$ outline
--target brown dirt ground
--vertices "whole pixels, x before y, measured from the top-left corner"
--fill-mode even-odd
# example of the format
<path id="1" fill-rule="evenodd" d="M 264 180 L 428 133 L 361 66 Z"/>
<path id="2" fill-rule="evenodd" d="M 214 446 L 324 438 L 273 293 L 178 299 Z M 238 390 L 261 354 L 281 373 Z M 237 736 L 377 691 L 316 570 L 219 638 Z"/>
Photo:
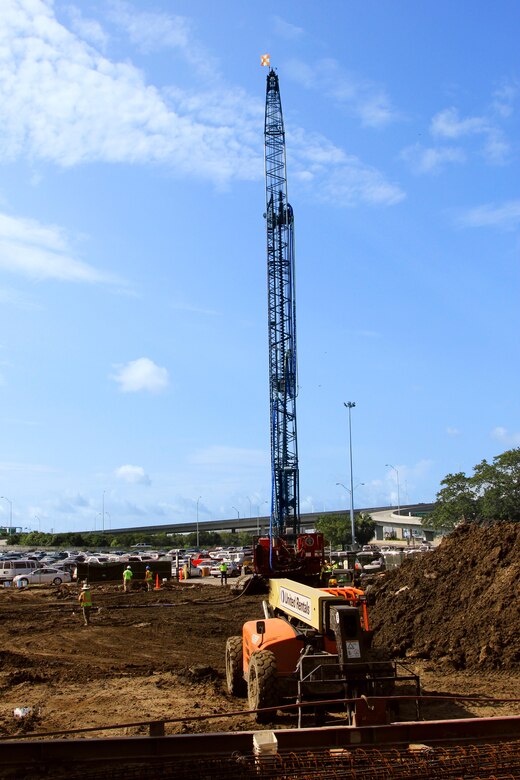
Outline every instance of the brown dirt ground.
<path id="1" fill-rule="evenodd" d="M 124 594 L 117 585 L 92 586 L 94 610 L 91 627 L 84 627 L 77 606 L 77 585 L 26 590 L 0 589 L 0 736 L 175 718 L 182 719 L 166 726 L 166 733 L 248 730 L 259 727 L 248 715 L 238 714 L 228 718 L 218 716 L 247 709 L 247 701 L 226 694 L 224 655 L 227 636 L 240 634 L 243 621 L 262 617 L 261 595 L 234 596 L 229 587 L 215 587 L 202 583 L 174 583 L 165 590 Z M 519 703 L 496 704 L 448 702 L 424 706 L 422 716 L 428 719 L 499 715 L 520 715 L 519 604 L 520 528 L 513 528 L 508 537 L 481 537 L 491 530 L 480 529 L 480 539 L 463 530 L 423 558 L 378 578 L 369 591 L 376 646 L 388 648 L 421 675 L 423 690 L 428 693 L 518 698 Z M 94 736 L 146 734 L 146 725 L 90 734 Z M 279 713 L 272 726 L 288 729 L 296 725 L 295 716 Z M 13 718 L 15 707 L 32 707 L 33 715 L 21 721 Z M 214 714 L 214 719 L 190 721 L 190 717 Z M 406 720 L 414 714 L 402 712 Z"/>

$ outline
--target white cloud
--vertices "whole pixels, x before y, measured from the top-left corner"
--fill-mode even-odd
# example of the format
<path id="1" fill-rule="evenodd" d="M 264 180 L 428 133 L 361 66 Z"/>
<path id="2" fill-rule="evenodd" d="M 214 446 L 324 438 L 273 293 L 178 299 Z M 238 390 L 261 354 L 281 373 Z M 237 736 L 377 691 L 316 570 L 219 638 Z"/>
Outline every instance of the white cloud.
<path id="1" fill-rule="evenodd" d="M 462 227 L 495 227 L 507 230 L 514 230 L 520 225 L 520 200 L 506 202 L 501 205 L 486 204 L 467 211 L 467 212 L 459 217 L 458 222 Z"/>
<path id="2" fill-rule="evenodd" d="M 218 63 L 200 43 L 195 37 L 190 19 L 186 17 L 152 10 L 146 11 L 139 11 L 136 6 L 124 0 L 110 0 L 108 17 L 123 29 L 127 34 L 131 42 L 143 53 L 147 54 L 156 52 L 160 49 L 170 49 L 177 52 L 192 67 L 192 71 L 207 80 L 215 80 L 219 77 Z"/>
<path id="3" fill-rule="evenodd" d="M 484 144 L 482 148 L 482 154 L 490 164 L 503 164 L 507 161 L 510 150 L 510 145 L 504 138 L 502 131 L 492 119 L 485 116 L 479 116 L 460 118 L 457 108 L 451 107 L 436 114 L 432 119 L 430 129 L 433 136 L 442 139 L 461 139 L 469 136 L 480 135 L 484 136 Z M 500 116 L 504 116 L 503 112 Z"/>
<path id="4" fill-rule="evenodd" d="M 151 480 L 142 467 L 128 464 L 121 466 L 115 470 L 115 474 L 116 478 L 127 483 L 136 484 L 151 485 Z"/>
<path id="5" fill-rule="evenodd" d="M 162 48 L 177 48 L 185 50 L 192 44 L 190 24 L 189 20 L 185 17 L 156 12 L 141 12 L 134 6 L 120 0 L 112 0 L 109 4 L 109 18 L 125 29 L 131 41 L 140 47 L 143 51 L 148 52 Z"/>
<path id="6" fill-rule="evenodd" d="M 515 432 L 510 433 L 505 427 L 497 426 L 492 430 L 491 434 L 492 438 L 496 439 L 506 446 L 515 446 L 515 447 L 520 445 L 520 432 L 514 433 Z"/>
<path id="7" fill-rule="evenodd" d="M 337 61 L 331 58 L 325 58 L 311 64 L 294 59 L 286 63 L 285 70 L 289 76 L 306 88 L 317 90 L 324 93 L 335 100 L 360 120 L 362 125 L 372 127 L 381 127 L 395 121 L 399 118 L 399 114 L 382 88 L 369 80 L 344 71 Z"/>
<path id="8" fill-rule="evenodd" d="M 64 281 L 98 283 L 116 283 L 117 279 L 113 276 L 99 271 L 74 257 L 69 249 L 66 235 L 59 227 L 43 225 L 34 220 L 19 218 L 0 213 L 0 268 L 9 272 L 20 274 L 35 279 L 58 279 Z"/>
<path id="9" fill-rule="evenodd" d="M 169 378 L 167 369 L 156 365 L 153 361 L 148 358 L 140 358 L 123 365 L 114 366 L 118 371 L 110 377 L 119 384 L 121 392 L 138 392 L 144 390 L 154 393 L 158 393 L 166 389 L 169 383 Z"/>
<path id="10" fill-rule="evenodd" d="M 501 131 L 497 129 L 491 129 L 488 134 L 487 139 L 484 145 L 483 152 L 485 158 L 489 163 L 498 165 L 506 163 L 508 161 L 510 152 L 510 144 L 505 140 Z"/>
<path id="11" fill-rule="evenodd" d="M 113 62 L 91 44 L 104 45 L 102 31 L 88 26 L 82 16 L 72 15 L 77 35 L 56 20 L 52 0 L 4 0 L 0 5 L 0 156 L 4 159 L 27 157 L 67 167 L 90 162 L 141 164 L 159 164 L 179 178 L 197 176 L 223 189 L 233 180 L 260 180 L 263 173 L 261 142 L 263 119 L 263 100 L 250 97 L 245 91 L 204 77 L 204 89 L 200 92 L 173 85 L 159 89 L 147 83 L 143 72 L 129 62 Z M 359 201 L 375 205 L 391 205 L 405 197 L 399 187 L 386 181 L 383 174 L 350 156 L 323 137 L 313 136 L 296 127 L 292 134 L 306 139 L 291 153 L 297 163 L 291 174 L 301 182 L 313 183 L 313 196 L 318 188 L 323 200 L 349 206 Z M 119 1 L 112 5 L 112 16 L 140 45 L 171 45 L 191 65 L 195 58 L 199 77 L 209 61 L 192 34 L 188 22 L 179 17 L 136 12 L 134 7 Z M 326 85 L 330 94 L 356 114 L 364 124 L 382 125 L 396 117 L 380 87 L 344 75 L 334 60 L 319 63 L 318 89 Z M 94 272 L 81 265 L 65 263 L 65 257 L 47 251 L 43 253 L 24 251 L 26 272 L 49 267 L 54 275 L 81 277 Z M 24 261 L 13 249 L 9 254 L 11 264 L 21 268 Z"/>
<path id="12" fill-rule="evenodd" d="M 505 118 L 509 117 L 513 112 L 513 105 L 519 93 L 519 85 L 515 82 L 511 82 L 503 85 L 494 92 L 493 97 L 492 108 L 500 117 Z"/>
<path id="13" fill-rule="evenodd" d="M 388 182 L 380 171 L 361 162 L 357 157 L 347 154 L 323 136 L 315 133 L 309 134 L 299 128 L 289 133 L 289 165 L 294 167 L 296 177 L 300 180 L 302 188 L 312 185 L 318 198 L 338 206 L 353 206 L 360 202 L 372 205 L 394 205 L 405 198 L 405 194 L 399 186 Z"/>
<path id="14" fill-rule="evenodd" d="M 447 147 L 427 148 L 418 143 L 414 145 L 406 148 L 401 153 L 401 158 L 409 165 L 413 172 L 420 174 L 425 173 L 438 173 L 447 163 L 461 163 L 465 161 L 466 156 L 463 150 L 457 147 Z"/>
<path id="15" fill-rule="evenodd" d="M 0 10 L 0 152 L 4 158 L 25 154 L 67 166 L 89 161 L 165 164 L 180 175 L 197 175 L 220 184 L 232 177 L 245 179 L 261 176 L 262 161 L 257 149 L 244 142 L 234 127 L 225 125 L 211 126 L 182 113 L 168 102 L 155 87 L 146 84 L 142 72 L 128 62 L 112 62 L 59 23 L 54 16 L 52 3 L 39 0 L 21 6 L 13 0 L 3 0 Z"/>
<path id="16" fill-rule="evenodd" d="M 276 36 L 277 35 L 288 40 L 294 40 L 301 37 L 304 33 L 304 29 L 295 25 L 290 23 L 278 16 L 273 16 L 273 30 Z"/>
<path id="17" fill-rule="evenodd" d="M 456 108 L 452 107 L 440 112 L 434 116 L 431 122 L 431 131 L 434 136 L 438 136 L 444 138 L 458 138 L 462 136 L 478 133 L 488 132 L 489 128 L 489 123 L 484 117 L 469 117 L 465 119 L 460 119 Z"/>
<path id="18" fill-rule="evenodd" d="M 449 426 L 446 429 L 446 433 L 451 437 L 455 437 L 459 436 L 461 432 L 458 428 Z"/>
<path id="19" fill-rule="evenodd" d="M 70 5 L 65 9 L 68 14 L 71 21 L 71 29 L 81 37 L 95 45 L 103 50 L 107 47 L 109 37 L 98 21 L 84 17 L 81 12 L 77 7 Z"/>

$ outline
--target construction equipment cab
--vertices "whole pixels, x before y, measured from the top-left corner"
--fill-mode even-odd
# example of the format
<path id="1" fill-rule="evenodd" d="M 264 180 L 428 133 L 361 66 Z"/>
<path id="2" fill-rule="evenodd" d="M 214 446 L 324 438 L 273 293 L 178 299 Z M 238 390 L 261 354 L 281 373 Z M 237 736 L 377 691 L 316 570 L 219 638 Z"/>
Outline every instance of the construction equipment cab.
<path id="1" fill-rule="evenodd" d="M 258 723 L 273 720 L 276 707 L 289 697 L 299 702 L 320 699 L 343 699 L 361 696 L 392 694 L 396 671 L 391 663 L 376 661 L 371 650 L 372 633 L 369 627 L 365 597 L 363 591 L 350 587 L 316 588 L 286 579 L 271 579 L 269 585 L 269 601 L 264 603 L 264 619 L 245 622 L 241 637 L 229 637 L 226 647 L 226 675 L 228 691 L 233 695 L 248 695 L 249 709 L 257 711 L 255 716 Z M 349 723 L 362 721 L 358 710 L 356 718 L 356 707 L 348 706 Z M 385 715 L 379 712 L 372 716 L 384 723 Z"/>

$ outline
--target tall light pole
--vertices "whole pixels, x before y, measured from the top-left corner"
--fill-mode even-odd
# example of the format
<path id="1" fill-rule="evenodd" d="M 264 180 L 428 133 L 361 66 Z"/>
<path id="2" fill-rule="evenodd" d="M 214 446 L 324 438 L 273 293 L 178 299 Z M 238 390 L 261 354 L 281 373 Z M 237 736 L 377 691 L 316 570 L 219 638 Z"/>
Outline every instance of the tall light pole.
<path id="1" fill-rule="evenodd" d="M 199 496 L 196 503 L 196 542 L 197 550 L 199 547 L 199 503 L 201 499 L 201 496 Z"/>
<path id="2" fill-rule="evenodd" d="M 240 513 L 238 509 L 234 506 L 231 507 L 237 512 L 237 516 L 239 520 L 240 518 Z"/>
<path id="3" fill-rule="evenodd" d="M 1 496 L 2 499 L 5 500 L 9 503 L 10 507 L 10 527 L 9 534 L 11 537 L 12 533 L 12 501 L 8 498 L 4 496 Z"/>
<path id="4" fill-rule="evenodd" d="M 351 525 L 352 545 L 354 548 L 355 542 L 355 533 L 354 510 L 354 499 L 353 476 L 352 444 L 351 423 L 351 410 L 356 406 L 356 402 L 344 402 L 344 406 L 348 409 L 349 433 L 350 470 L 350 484 L 351 502 L 350 513 Z"/>
<path id="5" fill-rule="evenodd" d="M 400 489 L 399 476 L 399 472 L 397 468 L 391 464 L 387 463 L 389 464 L 385 464 L 386 467 L 390 467 L 391 468 L 395 471 L 396 475 L 397 489 L 397 497 L 398 515 L 400 515 Z"/>
<path id="6" fill-rule="evenodd" d="M 261 504 L 257 505 L 257 536 L 260 536 L 260 507 L 268 503 L 268 500 L 264 500 Z"/>
<path id="7" fill-rule="evenodd" d="M 351 507 L 353 512 L 354 499 L 353 498 L 353 491 L 358 487 L 366 484 L 362 482 L 356 484 L 352 489 L 347 487 L 347 486 L 340 482 L 337 482 L 336 485 L 338 486 L 342 486 L 351 496 Z M 351 518 L 351 524 L 352 522 L 352 516 Z"/>
<path id="8" fill-rule="evenodd" d="M 105 529 L 104 522 L 105 524 L 105 494 L 106 490 L 103 490 L 102 499 L 102 529 L 103 533 Z"/>

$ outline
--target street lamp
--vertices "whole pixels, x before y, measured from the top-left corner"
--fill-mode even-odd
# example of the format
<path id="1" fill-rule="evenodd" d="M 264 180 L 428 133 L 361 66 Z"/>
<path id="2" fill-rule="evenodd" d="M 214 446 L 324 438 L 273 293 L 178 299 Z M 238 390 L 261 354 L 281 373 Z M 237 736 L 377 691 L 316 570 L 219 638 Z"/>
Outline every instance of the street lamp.
<path id="1" fill-rule="evenodd" d="M 8 498 L 4 496 L 0 496 L 1 499 L 5 500 L 9 503 L 10 507 L 10 528 L 9 533 L 11 537 L 12 534 L 12 501 Z"/>
<path id="2" fill-rule="evenodd" d="M 350 470 L 350 486 L 351 500 L 350 513 L 351 525 L 352 545 L 354 548 L 355 542 L 355 533 L 354 510 L 354 498 L 353 475 L 352 448 L 351 421 L 351 410 L 356 406 L 356 402 L 344 402 L 344 406 L 348 409 L 349 433 Z"/>
<path id="3" fill-rule="evenodd" d="M 103 490 L 102 499 L 102 530 L 104 533 L 105 527 L 104 529 L 105 515 L 105 494 L 106 490 Z"/>
<path id="4" fill-rule="evenodd" d="M 342 483 L 341 482 L 337 482 L 336 485 L 340 485 L 341 486 L 350 493 L 351 493 L 351 489 L 346 486 Z M 361 482 L 355 485 L 353 489 L 355 490 L 360 486 L 365 485 L 365 483 Z"/>
<path id="5" fill-rule="evenodd" d="M 397 468 L 391 464 L 387 463 L 389 464 L 385 464 L 386 467 L 390 467 L 391 468 L 395 471 L 396 475 L 397 489 L 397 497 L 398 515 L 400 515 L 400 489 L 399 476 L 399 472 Z"/>
<path id="6" fill-rule="evenodd" d="M 231 507 L 237 512 L 237 516 L 239 520 L 240 518 L 240 513 L 238 509 L 234 506 Z"/>
<path id="7" fill-rule="evenodd" d="M 202 496 L 199 496 L 196 503 L 196 542 L 197 550 L 199 547 L 199 504 L 201 497 Z"/>

